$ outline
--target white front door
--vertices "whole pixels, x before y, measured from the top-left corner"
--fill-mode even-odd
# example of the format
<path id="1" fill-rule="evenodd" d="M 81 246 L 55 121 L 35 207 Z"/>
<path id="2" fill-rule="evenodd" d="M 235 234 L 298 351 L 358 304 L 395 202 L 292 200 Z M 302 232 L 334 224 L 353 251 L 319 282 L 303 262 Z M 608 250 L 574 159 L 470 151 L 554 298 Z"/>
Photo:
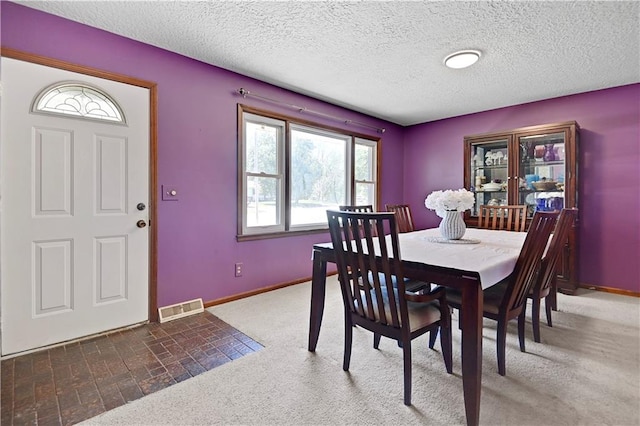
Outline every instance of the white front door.
<path id="1" fill-rule="evenodd" d="M 2 76 L 0 162 L 0 200 L 2 354 L 6 355 L 85 336 L 148 320 L 149 286 L 149 229 L 147 225 L 149 216 L 149 191 L 150 95 L 148 89 L 9 58 L 1 58 Z M 72 116 L 65 117 L 31 112 L 32 101 L 44 89 L 59 82 L 75 82 L 99 88 L 119 104 L 127 121 L 123 124 Z"/>

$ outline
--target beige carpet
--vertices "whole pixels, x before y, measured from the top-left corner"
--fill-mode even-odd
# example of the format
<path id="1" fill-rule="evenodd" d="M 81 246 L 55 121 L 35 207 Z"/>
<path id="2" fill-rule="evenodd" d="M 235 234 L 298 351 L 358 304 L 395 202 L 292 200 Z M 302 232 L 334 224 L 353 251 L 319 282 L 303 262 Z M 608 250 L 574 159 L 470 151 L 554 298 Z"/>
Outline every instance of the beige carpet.
<path id="1" fill-rule="evenodd" d="M 211 312 L 265 346 L 262 350 L 88 420 L 84 424 L 107 425 L 189 425 L 222 424 L 264 425 L 343 424 L 399 425 L 418 424 L 441 425 L 465 424 L 460 363 L 460 334 L 454 321 L 454 375 L 447 375 L 440 351 L 428 350 L 426 335 L 416 339 L 413 345 L 413 407 L 403 406 L 402 353 L 395 342 L 383 338 L 379 351 L 372 348 L 372 334 L 359 328 L 354 329 L 354 345 L 350 372 L 342 372 L 343 322 L 339 289 L 335 276 L 328 279 L 328 292 L 323 324 L 316 353 L 307 352 L 307 343 L 310 284 L 305 283 L 211 308 Z M 576 296 L 559 295 L 559 311 L 554 313 L 554 328 L 541 325 L 542 343 L 532 342 L 531 323 L 527 323 L 527 353 L 519 353 L 515 320 L 510 326 L 507 341 L 507 377 L 498 376 L 495 355 L 495 323 L 485 319 L 483 377 L 480 422 L 485 425 L 640 425 L 640 299 L 600 292 L 583 290 Z"/>

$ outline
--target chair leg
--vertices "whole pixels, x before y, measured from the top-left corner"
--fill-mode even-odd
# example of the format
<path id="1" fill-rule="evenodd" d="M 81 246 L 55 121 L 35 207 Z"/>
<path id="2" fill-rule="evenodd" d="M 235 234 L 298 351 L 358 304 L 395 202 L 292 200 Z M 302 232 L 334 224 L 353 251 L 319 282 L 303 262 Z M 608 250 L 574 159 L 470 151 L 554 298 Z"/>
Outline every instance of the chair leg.
<path id="1" fill-rule="evenodd" d="M 551 295 L 550 295 L 545 298 L 545 309 L 546 313 L 547 323 L 549 327 L 552 327 L 552 311 L 553 303 L 551 300 Z"/>
<path id="2" fill-rule="evenodd" d="M 378 349 L 379 348 L 379 344 L 381 339 L 381 335 L 378 333 L 374 333 L 374 341 L 373 345 L 374 349 Z"/>
<path id="3" fill-rule="evenodd" d="M 554 279 L 551 285 L 549 297 L 551 302 L 550 304 L 551 308 L 553 311 L 557 311 L 557 283 L 555 279 Z"/>
<path id="4" fill-rule="evenodd" d="M 525 352 L 525 311 L 524 309 L 518 317 L 518 334 L 520 350 L 521 352 Z"/>
<path id="5" fill-rule="evenodd" d="M 450 326 L 446 327 L 440 327 L 440 332 L 441 348 L 447 372 L 447 373 L 452 374 L 452 330 Z M 435 336 L 438 331 L 432 331 L 430 336 Z"/>
<path id="6" fill-rule="evenodd" d="M 534 341 L 539 343 L 540 341 L 540 299 L 534 292 L 534 296 L 532 302 L 532 319 L 533 329 Z"/>
<path id="7" fill-rule="evenodd" d="M 429 348 L 432 349 L 434 348 L 435 342 L 436 342 L 439 328 L 429 332 Z M 442 336 L 441 334 L 441 338 L 442 340 Z"/>
<path id="8" fill-rule="evenodd" d="M 343 370 L 348 372 L 350 363 L 351 351 L 352 347 L 353 325 L 347 317 L 345 320 L 345 342 L 343 364 Z"/>
<path id="9" fill-rule="evenodd" d="M 504 376 L 506 373 L 505 363 L 506 347 L 507 321 L 503 319 L 498 320 L 496 344 L 497 344 L 497 351 L 498 371 L 500 375 Z"/>
<path id="10" fill-rule="evenodd" d="M 410 407 L 411 403 L 412 381 L 412 370 L 411 347 L 411 342 L 410 340 L 404 341 L 402 346 L 403 350 L 404 368 L 404 404 Z"/>

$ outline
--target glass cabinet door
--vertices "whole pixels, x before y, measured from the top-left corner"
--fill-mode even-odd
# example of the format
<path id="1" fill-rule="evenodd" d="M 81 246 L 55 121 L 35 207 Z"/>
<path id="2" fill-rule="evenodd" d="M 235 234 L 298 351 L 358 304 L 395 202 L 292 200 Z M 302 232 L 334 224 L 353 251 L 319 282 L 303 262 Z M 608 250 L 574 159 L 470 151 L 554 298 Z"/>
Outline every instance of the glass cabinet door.
<path id="1" fill-rule="evenodd" d="M 565 208 L 578 208 L 578 169 L 580 127 L 574 120 L 466 136 L 464 138 L 464 186 L 475 194 L 475 208 L 464 212 L 464 218 L 467 225 L 473 227 L 478 225 L 479 206 L 487 204 L 500 205 L 526 205 L 529 223 L 536 211 L 556 211 Z M 577 272 L 577 233 L 578 221 L 571 231 L 558 268 L 557 286 L 560 291 L 572 294 L 578 287 Z"/>
<path id="2" fill-rule="evenodd" d="M 565 175 L 566 171 L 565 162 L 565 132 L 548 134 L 525 136 L 516 136 L 519 152 L 518 170 L 515 174 L 518 178 L 518 196 L 515 204 L 524 204 L 528 206 L 528 217 L 532 217 L 535 211 L 549 211 L 560 210 L 565 206 L 564 197 Z"/>
<path id="3" fill-rule="evenodd" d="M 471 214 L 477 217 L 480 205 L 507 205 L 509 202 L 508 185 L 510 154 L 509 149 L 510 137 L 471 143 L 468 151 L 470 155 L 469 163 L 470 167 L 470 190 L 474 192 L 476 201 Z"/>

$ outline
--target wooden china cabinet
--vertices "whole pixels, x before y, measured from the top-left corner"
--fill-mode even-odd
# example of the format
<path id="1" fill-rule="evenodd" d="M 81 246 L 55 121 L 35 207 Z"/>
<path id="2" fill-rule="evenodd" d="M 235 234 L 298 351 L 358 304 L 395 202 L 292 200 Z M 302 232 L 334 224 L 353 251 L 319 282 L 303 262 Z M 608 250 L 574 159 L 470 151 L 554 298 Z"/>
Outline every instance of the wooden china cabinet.
<path id="1" fill-rule="evenodd" d="M 527 219 L 531 219 L 535 211 L 551 211 L 563 208 L 578 207 L 578 164 L 579 126 L 575 121 L 533 126 L 485 134 L 466 136 L 464 140 L 464 187 L 474 193 L 476 202 L 473 210 L 465 212 L 465 221 L 468 226 L 477 226 L 479 206 L 484 204 L 495 205 L 527 205 Z M 559 291 L 572 295 L 578 286 L 577 275 L 577 222 L 570 233 L 559 270 L 557 284 Z"/>

